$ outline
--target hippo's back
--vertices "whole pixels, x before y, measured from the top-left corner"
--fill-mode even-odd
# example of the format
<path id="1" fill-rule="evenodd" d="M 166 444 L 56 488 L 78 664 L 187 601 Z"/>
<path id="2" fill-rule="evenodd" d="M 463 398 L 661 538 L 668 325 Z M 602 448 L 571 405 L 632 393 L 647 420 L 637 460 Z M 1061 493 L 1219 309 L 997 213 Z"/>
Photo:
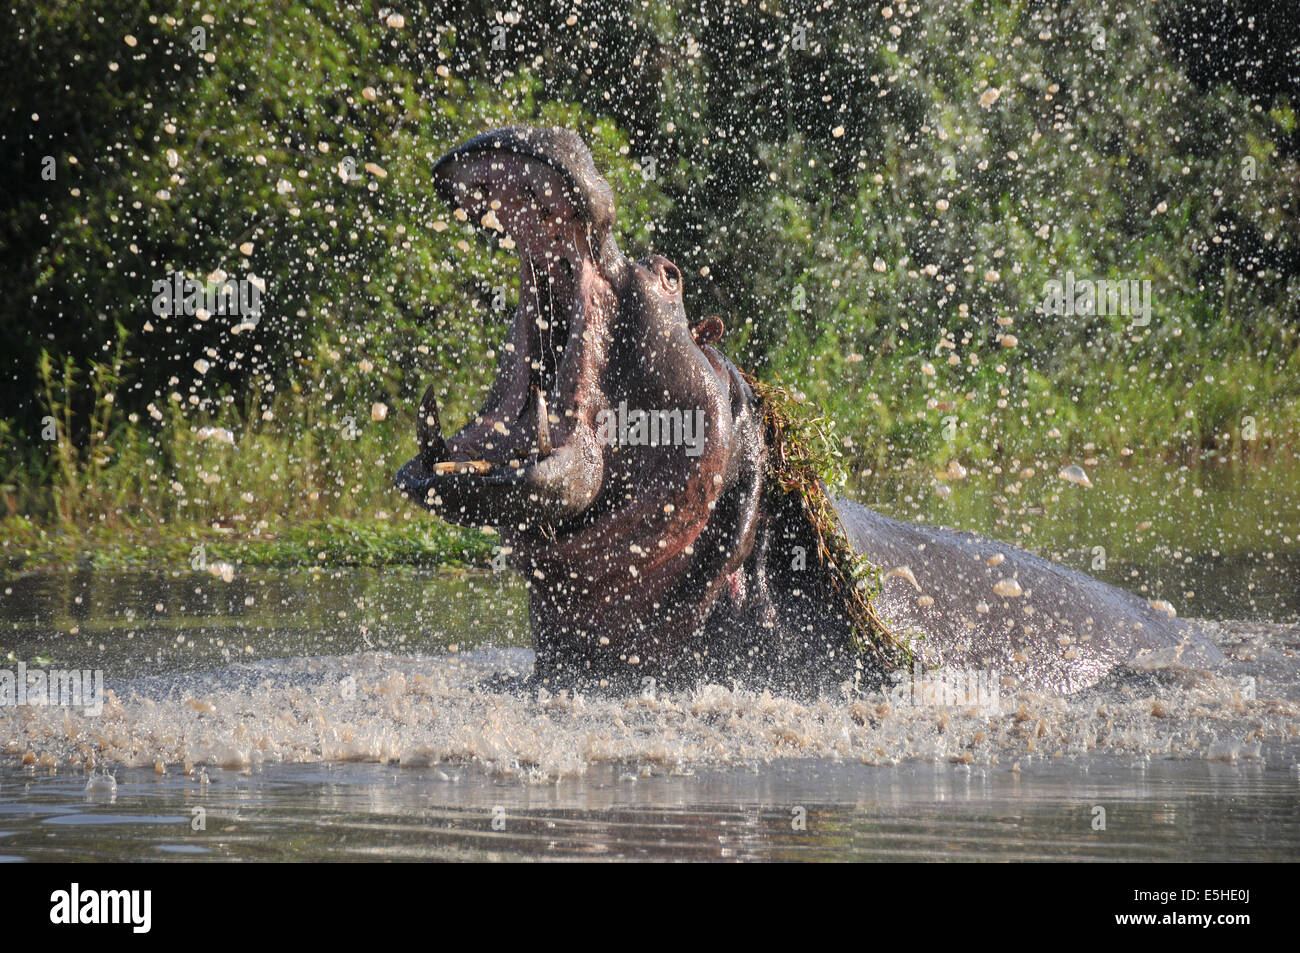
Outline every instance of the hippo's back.
<path id="1" fill-rule="evenodd" d="M 851 501 L 836 500 L 837 509 L 851 544 L 887 574 L 877 609 L 895 627 L 925 637 L 918 644 L 923 658 L 949 666 L 990 671 L 1036 688 L 1069 692 L 1094 684 L 1116 664 L 1204 666 L 1223 660 L 1217 649 L 1192 633 L 1188 625 L 1131 593 L 1000 542 L 970 533 L 895 521 Z"/>

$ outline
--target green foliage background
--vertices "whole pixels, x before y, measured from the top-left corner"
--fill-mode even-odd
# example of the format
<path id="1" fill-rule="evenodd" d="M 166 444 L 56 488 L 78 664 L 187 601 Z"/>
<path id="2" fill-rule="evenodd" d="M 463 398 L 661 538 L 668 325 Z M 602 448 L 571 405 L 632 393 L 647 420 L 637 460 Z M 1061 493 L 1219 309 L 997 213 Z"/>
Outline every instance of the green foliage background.
<path id="1" fill-rule="evenodd" d="M 796 385 L 835 420 L 853 471 L 1036 459 L 1046 466 L 1082 453 L 1196 460 L 1205 452 L 1257 460 L 1296 443 L 1300 381 L 1300 239 L 1294 62 L 1263 60 L 1206 72 L 1181 30 L 1191 4 L 998 2 L 855 6 L 774 2 L 703 3 L 371 4 L 98 0 L 14 6 L 0 14 L 0 96 L 6 118 L 0 154 L 8 185 L 0 228 L 0 329 L 7 351 L 0 389 L 0 507 L 11 557 L 39 551 L 50 527 L 151 532 L 166 524 L 274 539 L 302 520 L 394 520 L 385 538 L 400 538 L 412 513 L 387 489 L 392 472 L 412 452 L 413 407 L 426 381 L 439 381 L 448 424 L 465 416 L 485 393 L 506 314 L 491 308 L 494 287 L 515 287 L 514 263 L 450 221 L 427 185 L 431 161 L 480 130 L 515 123 L 565 124 L 584 135 L 617 195 L 619 243 L 632 254 L 667 253 L 687 274 L 688 312 L 724 316 L 727 349 L 740 365 Z M 264 280 L 266 313 L 256 329 L 234 337 L 226 320 L 160 320 L 150 313 L 152 283 L 173 271 Z M 1155 298 L 1151 327 L 1131 329 L 1126 318 L 1043 315 L 1042 286 L 1070 269 L 1078 276 L 1151 279 Z M 236 446 L 200 437 L 212 426 L 230 429 Z M 339 176 L 343 158 L 354 158 L 358 182 Z M 52 415 L 59 440 L 40 439 Z"/>

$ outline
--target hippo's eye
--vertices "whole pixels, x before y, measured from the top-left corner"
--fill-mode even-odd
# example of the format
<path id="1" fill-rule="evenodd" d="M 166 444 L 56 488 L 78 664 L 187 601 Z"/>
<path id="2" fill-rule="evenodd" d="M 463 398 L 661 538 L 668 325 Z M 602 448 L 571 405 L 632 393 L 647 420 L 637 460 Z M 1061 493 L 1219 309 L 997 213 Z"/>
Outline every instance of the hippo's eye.
<path id="1" fill-rule="evenodd" d="M 667 293 L 676 293 L 680 290 L 681 284 L 681 276 L 677 267 L 669 262 L 663 262 L 660 266 L 660 278 L 662 286 Z"/>

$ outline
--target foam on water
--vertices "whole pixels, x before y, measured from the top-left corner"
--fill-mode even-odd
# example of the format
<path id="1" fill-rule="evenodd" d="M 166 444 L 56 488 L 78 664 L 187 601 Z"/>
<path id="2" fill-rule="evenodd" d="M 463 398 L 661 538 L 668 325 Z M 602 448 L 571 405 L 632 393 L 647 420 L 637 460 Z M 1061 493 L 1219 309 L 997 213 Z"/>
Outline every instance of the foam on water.
<path id="1" fill-rule="evenodd" d="M 1215 672 L 1174 666 L 1152 671 L 1118 673 L 1096 688 L 1073 696 L 1001 693 L 992 704 L 964 704 L 912 684 L 887 693 L 853 694 L 808 701 L 720 685 L 618 698 L 566 693 L 517 694 L 483 687 L 492 673 L 527 671 L 532 653 L 516 649 L 429 656 L 376 652 L 235 664 L 211 673 L 147 678 L 111 686 L 101 715 L 92 718 L 72 708 L 0 708 L 0 748 L 6 756 L 52 770 L 63 767 L 154 767 L 160 771 L 197 771 L 205 765 L 239 769 L 267 763 L 362 761 L 424 766 L 473 764 L 497 776 L 542 781 L 582 775 L 591 765 L 623 764 L 630 773 L 689 773 L 694 767 L 760 764 L 783 758 L 815 758 L 879 764 L 919 761 L 1012 766 L 1030 759 L 1113 757 L 1266 761 L 1275 766 L 1294 766 L 1300 756 L 1300 625 L 1205 624 L 1205 634 L 1223 649 L 1229 660 Z"/>

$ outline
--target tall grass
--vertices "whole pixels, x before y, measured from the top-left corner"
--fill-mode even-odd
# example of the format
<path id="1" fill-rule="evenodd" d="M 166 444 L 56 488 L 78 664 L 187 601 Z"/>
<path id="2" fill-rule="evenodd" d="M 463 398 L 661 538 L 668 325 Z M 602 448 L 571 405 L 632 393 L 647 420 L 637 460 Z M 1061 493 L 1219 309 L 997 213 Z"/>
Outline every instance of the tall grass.
<path id="1" fill-rule="evenodd" d="M 198 543 L 213 544 L 212 558 L 231 554 L 274 564 L 463 561 L 477 559 L 491 547 L 481 534 L 450 527 L 424 515 L 392 488 L 392 474 L 414 451 L 414 409 L 403 405 L 394 385 L 355 349 L 322 337 L 286 386 L 269 393 L 227 395 L 212 401 L 189 400 L 177 390 L 147 405 L 147 414 L 122 413 L 115 389 L 123 384 L 124 336 L 110 360 L 83 368 L 45 356 L 41 363 L 42 396 L 48 439 L 22 446 L 3 425 L 0 539 L 10 563 L 142 561 L 150 549 L 177 560 Z M 455 413 L 465 401 L 450 402 Z"/>
<path id="2" fill-rule="evenodd" d="M 852 340 L 826 330 L 817 339 L 790 339 L 770 371 L 797 386 L 836 420 L 853 470 L 941 467 L 953 458 L 968 466 L 993 466 L 1013 460 L 1070 461 L 1086 457 L 1108 457 L 1196 465 L 1212 458 L 1256 466 L 1300 445 L 1300 350 L 1279 331 L 1279 348 L 1257 353 L 1243 331 L 1222 320 L 1204 328 L 1190 321 L 1133 333 L 1112 330 L 1105 350 L 1046 329 L 1008 327 L 1020 335 L 1013 349 L 983 342 L 927 350 L 904 346 L 854 353 Z"/>
<path id="3" fill-rule="evenodd" d="M 43 355 L 40 368 L 46 439 L 24 448 L 5 437 L 0 542 L 18 562 L 69 561 L 82 543 L 108 562 L 127 558 L 102 552 L 120 542 L 130 560 L 145 559 L 151 549 L 174 560 L 201 542 L 251 560 L 276 563 L 474 561 L 490 550 L 491 539 L 447 526 L 420 512 L 391 488 L 392 473 L 414 451 L 413 407 L 404 405 L 397 383 L 369 363 L 363 343 L 321 337 L 303 356 L 290 384 L 274 391 L 202 401 L 171 392 L 139 415 L 119 410 L 127 341 L 122 332 L 109 359 L 84 368 Z M 1017 346 L 1039 351 L 1014 362 L 987 348 L 876 351 L 859 359 L 829 331 L 817 339 L 788 341 L 781 361 L 767 371 L 803 392 L 835 419 L 847 467 L 857 473 L 940 470 L 952 459 L 974 468 L 1103 458 L 1190 463 L 1212 457 L 1254 466 L 1295 447 L 1300 428 L 1300 360 L 1294 347 L 1231 362 L 1220 358 L 1246 347 L 1231 324 L 1187 324 L 1127 341 L 1135 351 L 1122 360 L 1100 350 L 1048 355 L 1048 344 L 1029 334 Z M 448 423 L 469 412 L 475 395 L 464 394 L 448 406 Z"/>

